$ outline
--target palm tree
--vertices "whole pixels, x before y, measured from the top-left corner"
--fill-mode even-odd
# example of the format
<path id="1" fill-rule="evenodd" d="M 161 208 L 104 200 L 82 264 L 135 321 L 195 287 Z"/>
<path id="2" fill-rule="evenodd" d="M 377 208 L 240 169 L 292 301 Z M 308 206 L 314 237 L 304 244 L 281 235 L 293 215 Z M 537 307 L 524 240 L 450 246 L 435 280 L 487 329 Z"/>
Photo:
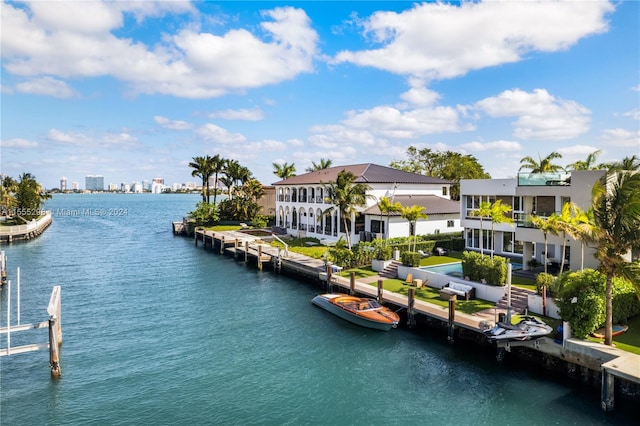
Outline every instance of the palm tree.
<path id="1" fill-rule="evenodd" d="M 512 211 L 512 207 L 506 204 L 502 204 L 502 200 L 498 199 L 491 206 L 490 216 L 491 218 L 491 241 L 492 245 L 491 250 L 491 257 L 493 260 L 494 248 L 494 224 L 499 223 L 506 223 L 510 224 L 514 222 L 513 218 L 506 215 L 508 213 Z"/>
<path id="2" fill-rule="evenodd" d="M 306 170 L 307 172 L 311 172 L 330 168 L 332 165 L 332 160 L 328 159 L 321 158 L 318 164 L 312 161 L 312 166 L 307 168 Z"/>
<path id="3" fill-rule="evenodd" d="M 579 239 L 581 243 L 581 261 L 580 270 L 584 270 L 584 248 L 585 244 L 593 242 L 596 227 L 594 223 L 593 215 L 593 211 L 591 208 L 585 212 L 578 208 L 575 216 L 573 220 L 574 230 L 574 237 Z"/>
<path id="4" fill-rule="evenodd" d="M 571 164 L 567 165 L 567 169 L 576 170 L 595 170 L 600 169 L 600 165 L 596 165 L 596 161 L 597 157 L 601 154 L 602 150 L 597 150 L 587 155 L 589 156 L 584 160 L 579 160 Z"/>
<path id="5" fill-rule="evenodd" d="M 640 294 L 640 269 L 637 263 L 627 262 L 624 257 L 634 247 L 640 246 L 640 172 L 631 172 L 618 171 L 611 169 L 593 186 L 592 197 L 592 205 L 595 228 L 594 241 L 596 245 L 596 256 L 600 262 L 600 269 L 606 276 L 606 302 L 605 345 L 612 345 L 612 309 L 613 277 L 617 275 L 623 276 L 633 283 L 636 289 Z"/>
<path id="6" fill-rule="evenodd" d="M 418 219 L 422 218 L 427 219 L 428 217 L 424 212 L 424 206 L 414 205 L 409 207 L 402 207 L 400 211 L 401 217 L 405 219 L 409 222 L 410 228 L 410 237 L 413 236 L 414 238 L 414 251 L 417 244 L 416 227 L 416 223 Z M 411 249 L 410 244 L 410 238 L 409 241 L 409 249 Z"/>
<path id="7" fill-rule="evenodd" d="M 230 199 L 235 196 L 236 188 L 240 187 L 251 178 L 251 173 L 249 169 L 243 166 L 241 166 L 239 162 L 235 160 L 226 160 L 226 166 L 224 171 L 227 178 L 224 182 L 226 183 L 228 190 Z"/>
<path id="8" fill-rule="evenodd" d="M 543 260 L 544 264 L 544 272 L 547 273 L 547 263 L 546 259 L 548 251 L 548 234 L 558 235 L 557 216 L 544 217 L 535 215 L 531 216 L 531 222 L 533 223 L 534 227 L 542 231 L 544 238 L 544 247 L 545 259 Z"/>
<path id="9" fill-rule="evenodd" d="M 388 239 L 389 233 L 388 229 L 389 227 L 389 217 L 390 213 L 400 212 L 403 206 L 398 202 L 393 202 L 387 197 L 384 196 L 379 199 L 377 204 L 381 214 L 381 222 L 383 212 L 386 216 L 386 238 L 383 234 L 385 241 Z"/>
<path id="10" fill-rule="evenodd" d="M 640 158 L 635 155 L 630 157 L 626 157 L 619 162 L 613 163 L 610 167 L 616 170 L 621 170 L 636 171 L 640 170 Z"/>
<path id="11" fill-rule="evenodd" d="M 193 158 L 193 161 L 189 163 L 189 167 L 193 168 L 192 175 L 194 177 L 200 176 L 202 180 L 202 194 L 203 202 L 208 203 L 209 191 L 209 179 L 212 173 L 211 160 L 210 156 L 203 157 L 199 156 Z"/>
<path id="12" fill-rule="evenodd" d="M 10 214 L 11 208 L 15 206 L 16 200 L 14 195 L 17 189 L 18 185 L 17 181 L 9 176 L 4 176 L 2 179 L 2 183 L 0 186 L 0 204 L 4 211 L 3 215 L 7 216 Z"/>
<path id="13" fill-rule="evenodd" d="M 559 274 L 562 275 L 564 268 L 564 264 L 566 252 L 566 248 L 567 236 L 573 236 L 576 234 L 574 225 L 578 210 L 578 206 L 572 202 L 568 202 L 563 205 L 560 215 L 554 213 L 552 216 L 556 215 L 558 231 L 562 234 L 563 243 L 562 248 L 562 253 L 560 261 L 560 269 Z"/>
<path id="14" fill-rule="evenodd" d="M 479 249 L 482 258 L 484 249 L 483 248 L 483 241 L 484 237 L 483 230 L 483 218 L 491 217 L 491 204 L 487 201 L 482 201 L 477 209 L 472 212 L 472 216 L 476 216 L 480 218 L 480 234 Z"/>
<path id="15" fill-rule="evenodd" d="M 337 210 L 342 218 L 347 241 L 348 248 L 351 249 L 350 231 L 347 221 L 347 217 L 358 214 L 356 207 L 362 206 L 366 205 L 366 199 L 370 196 L 366 193 L 372 188 L 368 185 L 363 183 L 355 183 L 356 177 L 350 172 L 342 169 L 338 174 L 335 182 L 330 182 L 324 186 L 326 195 L 325 201 L 333 205 L 321 213 L 325 216 L 336 210 Z"/>
<path id="16" fill-rule="evenodd" d="M 280 163 L 272 163 L 274 170 L 274 174 L 283 180 L 296 176 L 296 169 L 294 163 L 290 164 L 286 162 L 279 164 Z"/>
<path id="17" fill-rule="evenodd" d="M 218 175 L 224 171 L 227 160 L 221 158 L 219 154 L 217 154 L 211 158 L 211 169 L 214 176 L 214 204 L 216 204 L 218 184 Z"/>
<path id="18" fill-rule="evenodd" d="M 554 151 L 544 158 L 539 157 L 539 161 L 537 161 L 533 158 L 529 156 L 522 158 L 520 162 L 521 166 L 519 170 L 526 169 L 531 169 L 531 173 L 537 173 L 554 172 L 564 169 L 560 166 L 553 163 L 552 160 L 562 158 L 562 155 Z"/>

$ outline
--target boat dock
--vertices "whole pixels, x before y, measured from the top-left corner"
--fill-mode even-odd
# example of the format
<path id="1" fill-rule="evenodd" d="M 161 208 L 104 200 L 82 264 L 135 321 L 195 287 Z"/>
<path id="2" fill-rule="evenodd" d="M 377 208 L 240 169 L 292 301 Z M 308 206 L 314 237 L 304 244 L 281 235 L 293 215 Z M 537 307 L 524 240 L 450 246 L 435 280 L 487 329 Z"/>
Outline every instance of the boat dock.
<path id="1" fill-rule="evenodd" d="M 254 235 L 241 231 L 224 231 L 218 232 L 196 229 L 194 235 L 195 246 L 201 245 L 221 254 L 231 255 L 237 260 L 257 265 L 258 269 L 262 269 L 266 265 L 272 267 L 275 272 L 290 274 L 311 279 L 319 283 L 326 283 L 328 289 L 338 286 L 342 291 L 375 298 L 384 303 L 394 305 L 398 311 L 405 310 L 407 314 L 407 322 L 409 326 L 414 325 L 416 315 L 442 322 L 448 328 L 448 340 L 454 342 L 454 331 L 462 329 L 477 333 L 481 333 L 494 326 L 497 321 L 497 310 L 490 310 L 469 314 L 455 311 L 455 297 L 451 298 L 447 307 L 441 306 L 415 299 L 415 288 L 409 288 L 408 296 L 382 289 L 382 278 L 375 276 L 356 280 L 354 274 L 347 278 L 331 273 L 332 267 L 323 260 L 288 251 L 286 244 L 284 249 L 273 247 L 268 243 L 273 237 Z M 613 398 L 616 378 L 629 382 L 640 388 L 640 356 L 607 345 L 571 338 L 563 339 L 561 344 L 548 337 L 544 337 L 533 340 L 502 342 L 497 344 L 497 360 L 503 359 L 505 353 L 516 347 L 525 347 L 568 364 L 569 369 L 580 370 L 577 374 L 586 375 L 590 371 L 595 374 L 601 373 L 601 403 L 604 411 L 612 411 L 614 404 Z"/>

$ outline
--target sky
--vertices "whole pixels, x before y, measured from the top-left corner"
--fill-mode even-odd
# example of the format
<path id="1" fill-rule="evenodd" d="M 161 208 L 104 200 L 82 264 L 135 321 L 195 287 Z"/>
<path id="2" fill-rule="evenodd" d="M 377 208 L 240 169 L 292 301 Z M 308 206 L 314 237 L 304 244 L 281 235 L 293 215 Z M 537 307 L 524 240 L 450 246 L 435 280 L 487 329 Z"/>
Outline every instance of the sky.
<path id="1" fill-rule="evenodd" d="M 543 158 L 555 150 L 563 156 L 557 162 L 564 167 L 600 149 L 599 164 L 640 154 L 640 2 L 634 1 L 524 1 L 431 2 L 377 1 L 303 2 L 61 1 L 3 1 L 1 12 L 1 95 L 0 172 L 15 178 L 28 171 L 46 188 L 57 188 L 62 176 L 84 188 L 85 175 L 104 175 L 105 185 L 164 178 L 166 184 L 196 182 L 188 165 L 195 156 L 216 155 L 238 161 L 265 185 L 276 182 L 273 163 L 293 163 L 298 175 L 324 158 L 336 165 L 374 163 L 387 166 L 393 161 L 407 160 L 408 146 L 473 155 L 493 178 L 516 177 L 522 157 Z"/>

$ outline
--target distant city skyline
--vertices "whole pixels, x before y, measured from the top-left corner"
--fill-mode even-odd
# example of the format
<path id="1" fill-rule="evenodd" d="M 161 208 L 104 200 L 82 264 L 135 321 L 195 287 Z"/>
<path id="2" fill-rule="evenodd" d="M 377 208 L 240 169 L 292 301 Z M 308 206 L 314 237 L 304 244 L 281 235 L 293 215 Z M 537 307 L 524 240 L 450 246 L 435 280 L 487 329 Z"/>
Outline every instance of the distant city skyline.
<path id="1" fill-rule="evenodd" d="M 563 156 L 556 163 L 565 167 L 600 149 L 598 163 L 618 161 L 640 152 L 640 1 L 466 1 L 416 2 L 412 1 L 272 2 L 172 2 L 142 2 L 95 1 L 91 2 L 2 2 L 0 172 L 16 177 L 28 171 L 46 188 L 56 188 L 62 175 L 80 183 L 88 173 L 102 174 L 108 183 L 134 182 L 142 176 L 163 176 L 168 183 L 192 182 L 189 164 L 195 156 L 214 155 L 236 160 L 265 185 L 277 182 L 272 163 L 294 164 L 298 175 L 323 158 L 335 164 L 373 163 L 388 166 L 392 161 L 405 160 L 408 146 L 473 155 L 493 178 L 515 177 L 523 157 L 543 158 L 555 150 Z"/>

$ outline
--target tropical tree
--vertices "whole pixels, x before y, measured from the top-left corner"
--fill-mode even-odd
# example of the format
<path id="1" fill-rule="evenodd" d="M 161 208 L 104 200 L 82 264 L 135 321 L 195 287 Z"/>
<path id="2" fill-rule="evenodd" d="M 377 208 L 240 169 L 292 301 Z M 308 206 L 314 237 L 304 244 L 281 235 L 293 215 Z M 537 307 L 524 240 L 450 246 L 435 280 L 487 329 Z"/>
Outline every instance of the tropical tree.
<path id="1" fill-rule="evenodd" d="M 578 207 L 576 207 L 575 214 L 573 218 L 572 235 L 575 238 L 580 240 L 581 244 L 581 257 L 580 270 L 584 270 L 584 248 L 586 244 L 592 242 L 594 234 L 596 228 L 593 219 L 593 210 L 591 209 L 584 211 Z"/>
<path id="2" fill-rule="evenodd" d="M 390 167 L 400 170 L 436 177 L 448 180 L 452 182 L 450 195 L 453 200 L 459 200 L 460 196 L 459 183 L 461 179 L 479 179 L 490 178 L 476 158 L 471 155 L 463 155 L 459 153 L 451 151 L 440 152 L 426 148 L 418 150 L 416 147 L 410 146 L 407 150 L 408 160 L 392 161 Z"/>
<path id="3" fill-rule="evenodd" d="M 530 169 L 532 173 L 536 173 L 555 172 L 563 169 L 564 168 L 552 162 L 556 159 L 562 158 L 562 155 L 555 151 L 547 155 L 544 159 L 539 157 L 539 161 L 536 161 L 533 157 L 529 156 L 522 158 L 520 162 L 521 166 L 519 170 L 526 169 Z"/>
<path id="4" fill-rule="evenodd" d="M 332 160 L 328 159 L 321 158 L 318 164 L 312 161 L 312 166 L 307 168 L 306 170 L 307 172 L 311 172 L 330 168 L 332 165 Z"/>
<path id="5" fill-rule="evenodd" d="M 225 166 L 228 161 L 222 158 L 217 154 L 210 159 L 211 171 L 214 176 L 214 204 L 216 204 L 218 184 L 218 179 L 219 175 L 225 170 Z"/>
<path id="6" fill-rule="evenodd" d="M 547 263 L 546 259 L 548 251 L 548 234 L 558 235 L 557 216 L 552 215 L 549 217 L 545 217 L 534 215 L 531 217 L 531 221 L 534 227 L 542 231 L 544 238 L 544 247 L 545 259 L 543 260 L 544 264 L 544 270 L 545 274 L 548 273 L 547 267 Z"/>
<path id="7" fill-rule="evenodd" d="M 617 170 L 640 171 L 640 159 L 636 154 L 630 157 L 626 157 L 622 160 L 618 162 L 613 163 L 611 166 L 612 169 Z"/>
<path id="8" fill-rule="evenodd" d="M 356 176 L 348 171 L 342 169 L 338 174 L 335 182 L 330 182 L 324 186 L 326 193 L 325 201 L 333 205 L 321 213 L 325 216 L 330 215 L 333 211 L 337 210 L 342 218 L 348 247 L 351 250 L 351 244 L 350 231 L 347 220 L 351 221 L 351 217 L 358 214 L 356 207 L 366 206 L 366 201 L 369 196 L 367 192 L 372 188 L 368 185 L 363 183 L 355 183 Z"/>
<path id="9" fill-rule="evenodd" d="M 16 200 L 14 195 L 17 189 L 18 183 L 12 177 L 8 176 L 2 176 L 2 183 L 0 186 L 0 206 L 2 206 L 3 211 L 3 215 L 7 216 L 10 215 L 11 209 L 13 206 L 15 208 Z"/>
<path id="10" fill-rule="evenodd" d="M 296 169 L 294 163 L 290 164 L 286 162 L 279 164 L 280 163 L 272 163 L 274 170 L 274 174 L 283 180 L 296 176 Z"/>
<path id="11" fill-rule="evenodd" d="M 39 217 L 42 204 L 42 202 L 51 197 L 37 181 L 35 177 L 29 173 L 23 173 L 20 177 L 15 188 L 15 204 L 17 208 L 17 212 L 16 216 L 21 218 L 26 221 Z"/>
<path id="12" fill-rule="evenodd" d="M 471 212 L 471 215 L 474 216 L 479 217 L 480 221 L 480 234 L 479 249 L 482 258 L 484 249 L 483 246 L 484 233 L 483 230 L 483 218 L 491 217 L 492 213 L 492 206 L 490 202 L 486 201 L 482 201 L 479 205 L 477 209 Z"/>
<path id="13" fill-rule="evenodd" d="M 589 156 L 584 160 L 579 160 L 566 166 L 568 170 L 596 170 L 601 168 L 603 166 L 596 164 L 597 157 L 601 154 L 602 150 L 597 150 L 587 155 Z"/>
<path id="14" fill-rule="evenodd" d="M 414 252 L 417 245 L 416 224 L 417 220 L 422 218 L 427 219 L 428 217 L 424 212 L 424 206 L 414 205 L 413 206 L 401 207 L 400 213 L 402 218 L 408 221 L 410 226 L 410 237 L 413 236 L 413 250 Z M 409 237 L 408 243 L 409 241 L 408 247 L 411 252 L 411 240 Z"/>
<path id="15" fill-rule="evenodd" d="M 383 213 L 386 217 L 386 223 L 385 230 L 386 236 L 382 235 L 385 240 L 385 246 L 389 235 L 389 217 L 390 213 L 400 212 L 403 206 L 398 202 L 392 202 L 390 198 L 384 196 L 377 200 L 378 207 L 380 211 L 381 217 L 381 222 Z"/>
<path id="16" fill-rule="evenodd" d="M 568 202 L 563 205 L 561 214 L 554 213 L 557 227 L 560 234 L 562 234 L 563 243 L 562 248 L 562 253 L 560 261 L 560 276 L 563 272 L 566 253 L 566 248 L 567 236 L 577 237 L 577 232 L 575 224 L 577 220 L 582 221 L 584 216 L 584 214 L 574 202 Z"/>
<path id="17" fill-rule="evenodd" d="M 241 187 L 244 183 L 250 179 L 252 174 L 248 168 L 243 166 L 236 160 L 226 160 L 226 166 L 224 170 L 227 179 L 223 181 L 227 186 L 230 198 L 234 198 L 236 195 L 236 188 Z"/>
<path id="18" fill-rule="evenodd" d="M 197 157 L 193 157 L 193 161 L 189 163 L 189 167 L 193 168 L 192 175 L 194 177 L 200 177 L 202 180 L 202 194 L 203 202 L 209 203 L 209 179 L 212 173 L 212 164 L 210 156 L 203 157 L 199 156 Z"/>
<path id="19" fill-rule="evenodd" d="M 600 271 L 606 275 L 606 300 L 605 344 L 612 345 L 612 326 L 613 310 L 612 306 L 613 290 L 613 279 L 616 275 L 625 277 L 632 283 L 640 296 L 640 267 L 637 262 L 627 262 L 625 257 L 633 247 L 640 247 L 640 172 L 618 171 L 611 169 L 594 186 L 592 192 L 592 204 L 594 223 L 596 227 L 594 234 L 594 241 L 596 245 L 596 256 L 600 262 Z"/>
<path id="20" fill-rule="evenodd" d="M 512 207 L 506 204 L 503 204 L 501 199 L 497 199 L 491 206 L 490 214 L 491 220 L 491 257 L 493 260 L 494 249 L 495 245 L 494 240 L 494 225 L 497 223 L 506 223 L 510 224 L 514 222 L 513 218 L 506 214 L 512 211 Z"/>

